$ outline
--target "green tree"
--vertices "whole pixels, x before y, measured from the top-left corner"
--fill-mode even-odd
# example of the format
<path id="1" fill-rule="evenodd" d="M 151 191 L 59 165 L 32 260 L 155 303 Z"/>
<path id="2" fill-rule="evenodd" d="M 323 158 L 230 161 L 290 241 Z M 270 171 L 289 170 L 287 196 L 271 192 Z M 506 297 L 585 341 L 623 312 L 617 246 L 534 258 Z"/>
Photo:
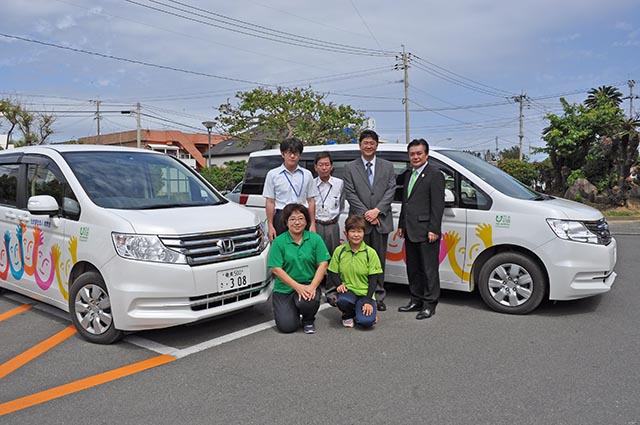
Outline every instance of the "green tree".
<path id="1" fill-rule="evenodd" d="M 539 172 L 535 165 L 527 162 L 521 161 L 517 158 L 507 158 L 498 160 L 498 168 L 506 172 L 527 186 L 533 187 L 539 178 Z"/>
<path id="2" fill-rule="evenodd" d="M 231 100 L 219 106 L 219 114 L 215 121 L 217 126 L 222 133 L 231 135 L 242 140 L 264 140 L 270 147 L 289 137 L 298 137 L 310 145 L 323 144 L 330 140 L 346 143 L 352 136 L 344 129 L 351 129 L 353 133 L 359 133 L 365 120 L 363 113 L 345 105 L 337 105 L 331 102 L 325 102 L 325 96 L 306 88 L 278 88 L 274 91 L 262 87 L 246 92 L 236 93 L 237 105 L 232 105 Z"/>
<path id="3" fill-rule="evenodd" d="M 221 191 L 230 190 L 234 188 L 243 178 L 246 167 L 246 161 L 229 161 L 224 163 L 224 166 L 220 167 L 215 165 L 205 168 L 200 171 L 201 175 L 217 189 Z"/>
<path id="4" fill-rule="evenodd" d="M 598 99 L 605 99 L 610 102 L 617 106 L 621 104 L 623 99 L 623 95 L 616 87 L 612 86 L 602 86 L 598 88 L 593 88 L 588 91 L 588 97 L 584 102 L 585 106 L 590 107 L 595 107 L 598 103 Z"/>
<path id="5" fill-rule="evenodd" d="M 38 113 L 32 113 L 22 106 L 19 101 L 8 99 L 0 99 L 0 122 L 5 121 L 8 123 L 8 140 L 11 141 L 14 132 L 17 128 L 22 135 L 21 139 L 16 140 L 15 145 L 25 145 L 44 144 L 46 141 L 54 132 L 52 127 L 55 122 L 55 116 L 50 114 Z"/>
<path id="6" fill-rule="evenodd" d="M 499 158 L 504 159 L 519 159 L 519 157 L 520 149 L 518 145 L 514 145 L 514 146 L 499 151 Z M 528 161 L 528 160 L 527 156 L 523 154 L 523 161 Z"/>

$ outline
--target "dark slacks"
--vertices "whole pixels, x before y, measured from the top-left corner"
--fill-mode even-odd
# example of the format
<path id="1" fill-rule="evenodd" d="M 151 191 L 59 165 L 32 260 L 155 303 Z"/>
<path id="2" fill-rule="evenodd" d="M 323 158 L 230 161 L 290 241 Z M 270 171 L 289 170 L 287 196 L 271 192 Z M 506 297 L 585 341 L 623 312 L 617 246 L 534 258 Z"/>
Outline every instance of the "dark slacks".
<path id="1" fill-rule="evenodd" d="M 347 293 L 338 293 L 337 306 L 342 313 L 342 320 L 354 318 L 356 323 L 364 327 L 370 327 L 375 324 L 377 309 L 375 302 L 368 301 L 367 297 L 363 296 L 358 296 L 349 290 Z M 371 315 L 367 316 L 362 312 L 362 308 L 365 303 L 368 303 L 372 305 L 373 311 Z"/>
<path id="2" fill-rule="evenodd" d="M 437 303 L 440 296 L 439 265 L 438 261 L 440 245 L 439 240 L 433 243 L 425 242 L 412 242 L 407 238 L 405 238 L 406 262 L 407 272 L 409 283 L 409 288 L 412 302 L 425 307 L 434 307 Z"/>
<path id="3" fill-rule="evenodd" d="M 274 317 L 277 329 L 281 332 L 286 333 L 290 333 L 295 332 L 301 325 L 313 324 L 315 320 L 315 316 L 319 308 L 320 304 L 321 293 L 320 288 L 317 288 L 315 297 L 312 301 L 300 300 L 298 293 L 294 291 L 290 294 L 286 294 L 274 292 L 272 295 L 272 302 Z M 302 321 L 300 318 L 302 315 Z"/>
<path id="4" fill-rule="evenodd" d="M 376 284 L 375 297 L 377 301 L 382 301 L 386 295 L 386 291 L 384 287 L 384 274 L 386 262 L 386 256 L 388 240 L 388 233 L 383 234 L 379 233 L 375 228 L 369 233 L 364 235 L 364 239 L 365 243 L 374 249 L 378 255 L 382 266 L 383 273 L 378 276 L 378 280 Z"/>

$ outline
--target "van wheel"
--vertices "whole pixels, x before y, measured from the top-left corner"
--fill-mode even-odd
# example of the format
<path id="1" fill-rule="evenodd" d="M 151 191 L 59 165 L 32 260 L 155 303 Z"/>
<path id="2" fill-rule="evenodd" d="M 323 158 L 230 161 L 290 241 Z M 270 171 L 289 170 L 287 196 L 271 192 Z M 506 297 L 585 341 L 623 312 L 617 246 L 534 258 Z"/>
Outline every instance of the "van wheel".
<path id="1" fill-rule="evenodd" d="M 93 271 L 84 273 L 77 278 L 72 284 L 69 295 L 69 309 L 73 323 L 81 337 L 91 342 L 101 344 L 110 344 L 120 339 L 124 333 L 116 329 L 113 320 L 109 295 L 103 279 L 99 273 Z"/>
<path id="2" fill-rule="evenodd" d="M 537 308 L 542 301 L 546 291 L 546 284 L 544 274 L 538 265 L 527 256 L 517 253 L 505 252 L 493 256 L 482 266 L 479 276 L 479 292 L 484 302 L 492 309 L 499 312 L 513 314 L 526 314 Z"/>

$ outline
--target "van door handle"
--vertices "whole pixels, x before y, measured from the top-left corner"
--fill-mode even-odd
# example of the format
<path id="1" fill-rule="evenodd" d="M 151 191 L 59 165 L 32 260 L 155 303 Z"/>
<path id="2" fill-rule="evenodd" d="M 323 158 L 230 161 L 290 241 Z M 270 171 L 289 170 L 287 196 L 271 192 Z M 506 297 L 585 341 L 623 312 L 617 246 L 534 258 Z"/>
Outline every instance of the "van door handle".
<path id="1" fill-rule="evenodd" d="M 8 219 L 13 220 L 17 218 L 16 214 L 10 211 L 8 211 L 5 213 L 5 217 Z"/>

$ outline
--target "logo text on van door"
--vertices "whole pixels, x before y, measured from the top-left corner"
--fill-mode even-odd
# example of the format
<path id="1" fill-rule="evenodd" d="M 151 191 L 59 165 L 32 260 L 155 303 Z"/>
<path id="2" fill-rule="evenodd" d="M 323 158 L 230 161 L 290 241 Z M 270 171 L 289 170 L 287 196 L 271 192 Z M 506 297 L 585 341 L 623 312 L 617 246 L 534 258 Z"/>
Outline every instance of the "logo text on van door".
<path id="1" fill-rule="evenodd" d="M 496 215 L 495 219 L 495 223 L 496 227 L 507 228 L 511 227 L 510 226 L 510 215 Z"/>

